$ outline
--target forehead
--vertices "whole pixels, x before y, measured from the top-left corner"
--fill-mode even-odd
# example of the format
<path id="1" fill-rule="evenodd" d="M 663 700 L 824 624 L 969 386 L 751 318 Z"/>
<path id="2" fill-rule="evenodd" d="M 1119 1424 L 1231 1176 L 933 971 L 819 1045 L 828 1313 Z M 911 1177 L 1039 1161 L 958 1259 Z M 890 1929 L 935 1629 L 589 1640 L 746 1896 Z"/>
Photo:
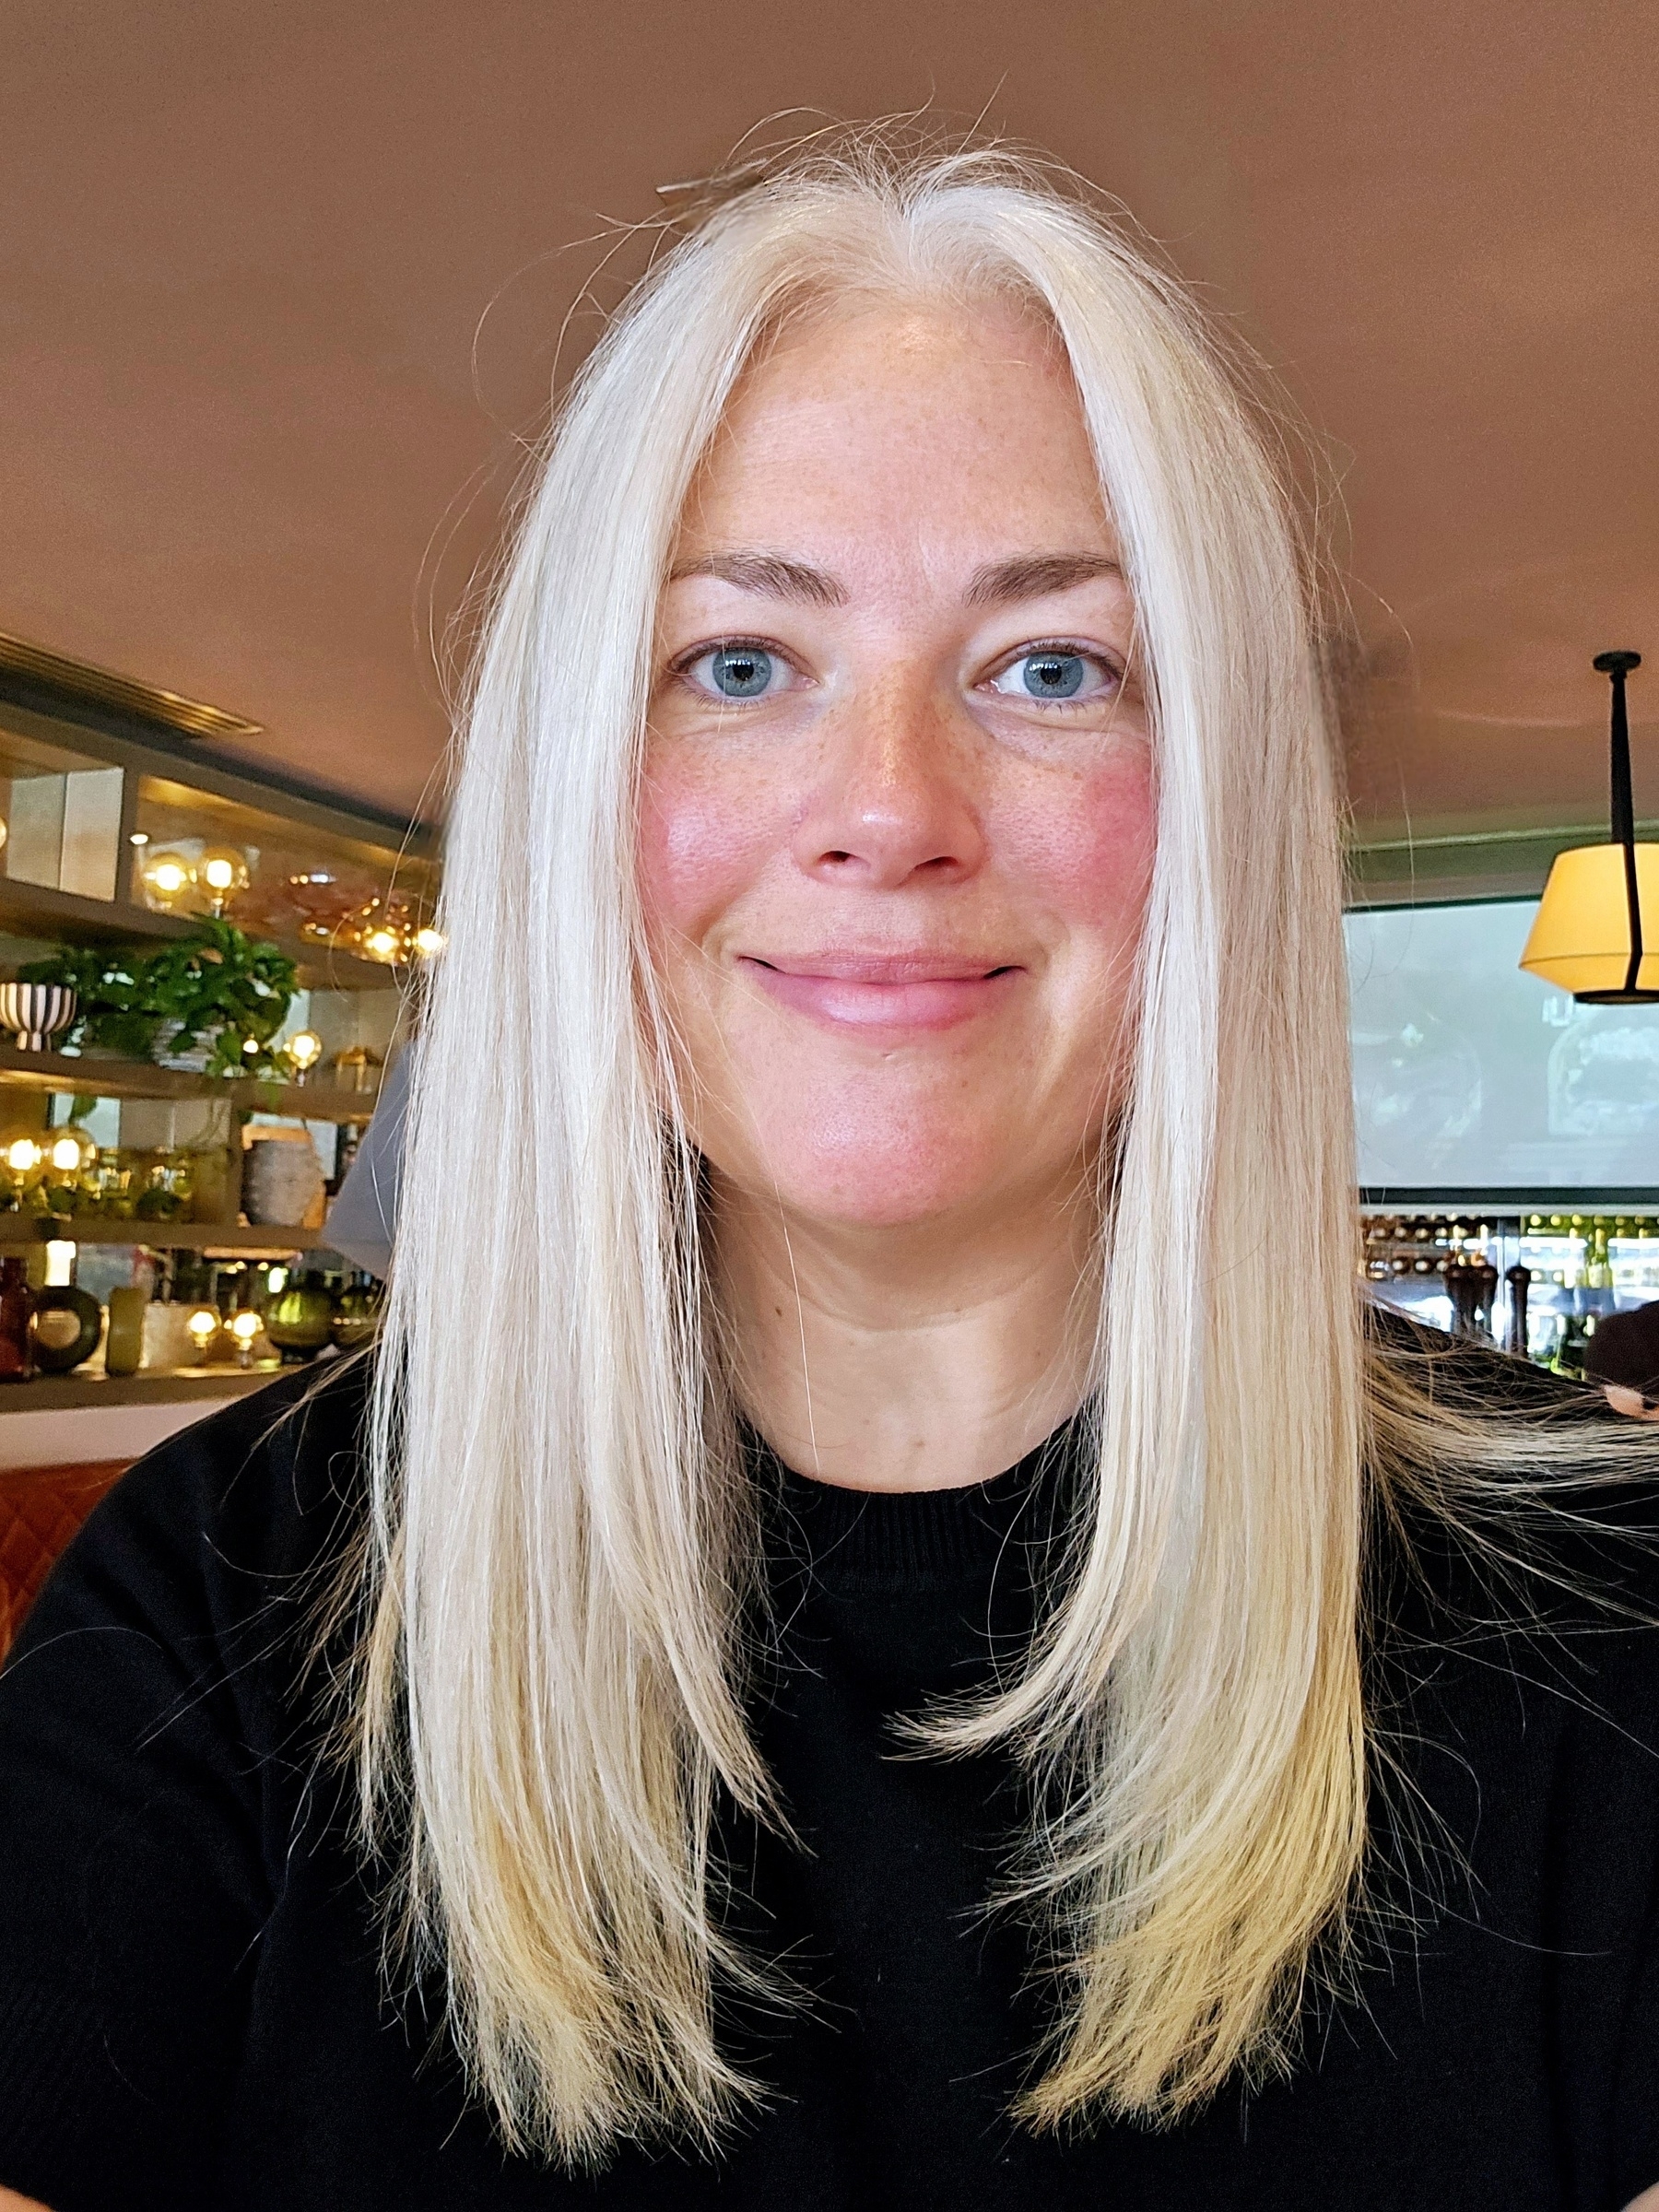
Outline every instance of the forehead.
<path id="1" fill-rule="evenodd" d="M 839 307 L 788 333 L 745 373 L 687 500 L 677 552 L 682 560 L 723 545 L 768 545 L 843 558 L 853 546 L 883 540 L 936 553 L 954 544 L 967 560 L 995 556 L 1012 544 L 1065 544 L 1077 549 L 1114 550 L 1076 382 L 1060 345 L 1036 314 L 996 303 L 977 307 L 886 303 Z"/>

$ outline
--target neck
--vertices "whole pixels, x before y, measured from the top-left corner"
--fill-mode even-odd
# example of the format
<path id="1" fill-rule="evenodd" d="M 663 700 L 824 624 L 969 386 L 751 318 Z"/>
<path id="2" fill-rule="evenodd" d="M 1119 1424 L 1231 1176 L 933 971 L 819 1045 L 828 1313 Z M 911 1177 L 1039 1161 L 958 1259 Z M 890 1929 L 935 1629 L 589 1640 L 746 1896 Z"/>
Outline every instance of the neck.
<path id="1" fill-rule="evenodd" d="M 937 1225 L 877 1230 L 806 1221 L 725 1187 L 716 1196 L 715 1242 L 722 1299 L 735 1347 L 735 1389 L 746 1414 L 784 1463 L 801 1474 L 846 1488 L 892 1491 L 947 1488 L 983 1481 L 1014 1464 L 1076 1411 L 1087 1389 L 1094 1334 L 1087 1292 L 1096 1279 L 1092 1210 L 1077 1194 L 947 1236 Z"/>

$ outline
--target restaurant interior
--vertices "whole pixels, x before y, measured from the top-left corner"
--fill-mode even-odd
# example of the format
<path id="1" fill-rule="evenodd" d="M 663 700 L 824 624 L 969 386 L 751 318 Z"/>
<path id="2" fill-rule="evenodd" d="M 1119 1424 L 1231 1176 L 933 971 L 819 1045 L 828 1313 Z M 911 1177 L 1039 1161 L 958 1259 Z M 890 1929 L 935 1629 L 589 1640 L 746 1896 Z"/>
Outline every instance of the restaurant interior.
<path id="1" fill-rule="evenodd" d="M 1348 838 L 1360 1271 L 1373 1297 L 1571 1373 L 1604 1319 L 1659 1299 L 1659 951 L 1643 960 L 1643 897 L 1659 949 L 1659 429 L 1650 393 L 1659 338 L 1659 49 L 1635 0 L 1562 6 L 1077 0 L 834 0 L 821 7 L 416 0 L 400 9 L 69 6 L 51 0 L 8 24 L 0 335 L 0 1650 L 80 1517 L 135 1457 L 203 1412 L 372 1336 L 379 1276 L 331 1238 L 331 1212 L 409 1035 L 412 981 L 441 957 L 444 749 L 493 556 L 547 408 L 681 190 L 733 157 L 835 119 L 905 112 L 1046 147 L 1114 195 L 1265 361 L 1303 440 L 1293 462 L 1324 502 Z"/>

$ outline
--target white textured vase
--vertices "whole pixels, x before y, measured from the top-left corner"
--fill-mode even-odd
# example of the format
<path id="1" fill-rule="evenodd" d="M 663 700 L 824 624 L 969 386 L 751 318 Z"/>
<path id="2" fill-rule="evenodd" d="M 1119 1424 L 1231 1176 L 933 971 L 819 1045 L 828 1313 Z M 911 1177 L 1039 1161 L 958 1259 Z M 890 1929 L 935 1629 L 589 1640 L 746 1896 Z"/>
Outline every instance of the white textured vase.
<path id="1" fill-rule="evenodd" d="M 322 1167 L 309 1135 L 298 1136 L 283 1133 L 257 1138 L 249 1145 L 243 1173 L 243 1209 L 251 1224 L 289 1228 L 300 1227 L 322 1195 L 324 1182 Z"/>

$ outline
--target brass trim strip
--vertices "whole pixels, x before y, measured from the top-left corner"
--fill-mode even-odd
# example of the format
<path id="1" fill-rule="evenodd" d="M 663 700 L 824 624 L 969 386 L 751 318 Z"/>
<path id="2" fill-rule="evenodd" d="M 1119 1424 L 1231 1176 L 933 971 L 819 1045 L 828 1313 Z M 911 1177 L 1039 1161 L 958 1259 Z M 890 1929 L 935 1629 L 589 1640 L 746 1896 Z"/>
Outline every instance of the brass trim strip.
<path id="1" fill-rule="evenodd" d="M 1361 855 L 1533 844 L 1555 841 L 1602 843 L 1608 841 L 1599 820 L 1588 823 L 1354 842 L 1348 846 L 1349 855 Z M 1659 831 L 1659 819 L 1646 818 L 1633 825 L 1639 833 Z"/>
<path id="2" fill-rule="evenodd" d="M 225 711 L 68 657 L 0 631 L 0 674 L 12 674 L 71 699 L 124 712 L 189 737 L 249 737 L 262 734 L 264 725 Z"/>

